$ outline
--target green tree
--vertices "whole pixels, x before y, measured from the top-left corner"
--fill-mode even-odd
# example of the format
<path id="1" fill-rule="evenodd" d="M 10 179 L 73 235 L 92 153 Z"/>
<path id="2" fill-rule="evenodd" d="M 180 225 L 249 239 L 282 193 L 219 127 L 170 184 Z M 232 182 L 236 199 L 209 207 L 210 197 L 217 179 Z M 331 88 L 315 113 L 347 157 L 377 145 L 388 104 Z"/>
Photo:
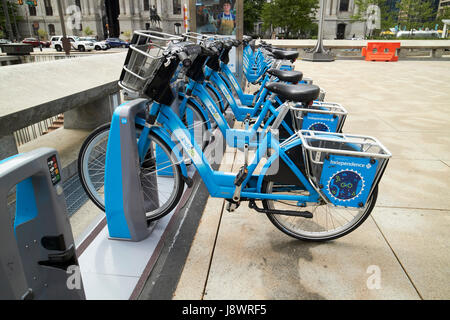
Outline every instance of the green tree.
<path id="1" fill-rule="evenodd" d="M 249 34 L 253 33 L 254 29 L 254 24 L 260 20 L 261 14 L 262 9 L 264 4 L 267 1 L 263 0 L 244 0 L 244 34 Z"/>
<path id="2" fill-rule="evenodd" d="M 430 1 L 422 0 L 403 0 L 397 3 L 397 7 L 399 10 L 399 23 L 402 27 L 406 27 L 406 30 L 417 29 L 424 27 L 434 27 L 434 14 L 432 6 Z"/>
<path id="3" fill-rule="evenodd" d="M 14 20 L 14 16 L 17 22 L 22 21 L 22 17 L 18 15 L 18 6 L 15 2 L 7 1 L 7 5 L 10 18 L 11 26 L 11 27 L 14 33 L 14 24 L 13 26 Z M 2 6 L 0 1 L 0 32 L 3 32 L 3 37 L 7 37 L 6 19 L 5 14 L 3 11 L 3 4 Z"/>
<path id="4" fill-rule="evenodd" d="M 128 42 L 131 38 L 132 32 L 130 31 L 125 31 L 124 30 L 123 35 Z"/>
<path id="5" fill-rule="evenodd" d="M 379 32 L 381 30 L 386 30 L 395 27 L 398 23 L 398 9 L 392 8 L 389 5 L 389 1 L 385 0 L 355 0 L 355 5 L 358 6 L 358 11 L 354 13 L 351 17 L 353 21 L 361 21 L 366 22 L 368 17 L 367 12 L 370 5 L 377 5 L 380 9 L 380 30 L 375 30 L 375 32 Z"/>
<path id="6" fill-rule="evenodd" d="M 314 28 L 313 20 L 319 7 L 318 0 L 274 0 L 270 2 L 264 3 L 261 15 L 262 17 L 264 29 L 279 27 L 283 29 L 285 38 L 297 37 L 301 34 L 309 34 Z"/>
<path id="7" fill-rule="evenodd" d="M 83 31 L 86 36 L 90 36 L 94 34 L 94 31 L 88 26 L 84 28 Z"/>
<path id="8" fill-rule="evenodd" d="M 41 29 L 39 29 L 38 32 L 39 38 L 42 40 L 46 40 L 48 36 L 48 34 L 45 30 Z"/>

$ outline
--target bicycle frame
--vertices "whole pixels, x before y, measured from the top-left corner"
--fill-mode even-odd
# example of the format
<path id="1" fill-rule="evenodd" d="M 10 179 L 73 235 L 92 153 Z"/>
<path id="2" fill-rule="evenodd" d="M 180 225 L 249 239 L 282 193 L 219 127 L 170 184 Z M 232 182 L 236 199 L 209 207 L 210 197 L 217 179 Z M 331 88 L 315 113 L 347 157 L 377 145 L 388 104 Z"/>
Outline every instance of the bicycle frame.
<path id="1" fill-rule="evenodd" d="M 280 148 L 279 142 L 274 138 L 269 130 L 259 145 L 256 151 L 255 157 L 248 167 L 248 175 L 242 184 L 242 190 L 240 194 L 242 198 L 253 199 L 292 200 L 297 202 L 300 207 L 308 202 L 317 202 L 320 197 L 317 192 L 306 177 L 302 174 L 300 170 L 291 160 L 285 152 L 295 146 L 301 144 L 301 140 L 297 139 Z M 172 134 L 172 138 L 179 143 L 178 145 L 186 152 L 202 178 L 211 196 L 220 198 L 231 199 L 236 188 L 234 181 L 236 174 L 232 173 L 217 171 L 213 170 L 198 144 L 192 138 L 189 132 L 182 122 L 170 107 L 165 105 L 154 102 L 151 107 L 150 114 L 157 117 L 155 120 L 169 130 Z M 270 167 L 276 160 L 282 158 L 310 194 L 308 195 L 277 195 L 261 193 L 261 189 L 264 175 Z M 266 163 L 259 175 L 254 173 L 262 157 L 269 148 L 275 151 Z M 161 138 L 165 140 L 172 139 L 163 134 Z M 152 125 L 151 130 L 156 127 Z"/>
<path id="2" fill-rule="evenodd" d="M 218 127 L 222 134 L 226 139 L 227 144 L 232 147 L 242 148 L 247 143 L 252 149 L 258 146 L 258 130 L 269 111 L 271 114 L 265 125 L 266 129 L 272 123 L 279 113 L 272 104 L 271 99 L 267 99 L 262 108 L 255 123 L 250 127 L 247 121 L 245 129 L 236 129 L 230 128 L 225 117 L 206 89 L 204 84 L 192 80 L 191 79 L 186 88 L 186 92 L 190 92 L 202 102 L 202 105 L 195 99 L 190 100 L 199 108 L 205 108 L 218 125 Z M 289 134 L 293 134 L 292 128 L 283 120 L 280 125 L 286 129 Z M 181 107 L 186 104 L 190 97 L 189 95 L 180 93 L 180 96 L 183 96 L 183 100 L 180 105 Z M 252 110 L 255 108 L 246 108 Z"/>

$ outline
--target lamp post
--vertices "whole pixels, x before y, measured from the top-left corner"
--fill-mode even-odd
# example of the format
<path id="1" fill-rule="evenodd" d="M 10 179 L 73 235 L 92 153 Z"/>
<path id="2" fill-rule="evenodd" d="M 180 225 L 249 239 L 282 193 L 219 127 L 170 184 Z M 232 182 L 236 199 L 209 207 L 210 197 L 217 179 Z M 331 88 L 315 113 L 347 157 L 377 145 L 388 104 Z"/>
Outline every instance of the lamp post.
<path id="1" fill-rule="evenodd" d="M 329 50 L 326 50 L 323 46 L 323 29 L 324 13 L 326 4 L 326 0 L 320 0 L 319 26 L 318 29 L 318 39 L 315 47 L 311 50 L 306 52 L 302 59 L 306 61 L 321 62 L 330 62 L 335 60 L 334 57 Z"/>

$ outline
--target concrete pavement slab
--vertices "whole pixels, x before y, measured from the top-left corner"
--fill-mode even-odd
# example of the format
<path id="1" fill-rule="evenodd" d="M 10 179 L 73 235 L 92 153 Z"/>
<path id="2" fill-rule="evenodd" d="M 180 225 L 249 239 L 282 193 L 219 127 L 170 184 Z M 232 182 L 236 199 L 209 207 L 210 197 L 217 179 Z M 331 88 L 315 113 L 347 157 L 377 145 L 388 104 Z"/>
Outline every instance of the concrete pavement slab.
<path id="1" fill-rule="evenodd" d="M 192 244 L 180 278 L 175 292 L 172 298 L 179 300 L 190 299 L 199 300 L 203 298 L 204 289 L 207 281 L 209 270 L 210 261 L 214 250 L 215 240 L 219 227 L 225 201 L 219 198 L 209 198 L 200 221 L 194 240 Z M 220 166 L 219 171 L 228 172 L 232 170 L 236 150 L 232 148 L 227 147 L 222 160 L 223 164 Z"/>
<path id="2" fill-rule="evenodd" d="M 328 243 L 309 243 L 296 240 L 282 233 L 272 225 L 266 217 L 243 206 L 233 214 L 224 212 L 205 293 L 205 299 L 415 299 L 419 298 L 375 224 L 369 219 L 359 229 L 343 238 Z M 381 289 L 368 289 L 367 282 L 371 274 L 366 271 L 375 264 L 382 272 Z"/>
<path id="3" fill-rule="evenodd" d="M 385 174 L 380 183 L 378 199 L 377 204 L 381 206 L 397 207 L 431 209 L 438 209 L 447 210 L 450 206 L 450 168 L 440 161 L 420 160 L 413 160 L 391 159 L 387 167 Z"/>
<path id="4" fill-rule="evenodd" d="M 450 130 L 449 121 L 450 123 L 450 116 L 448 112 L 436 111 L 430 112 L 424 111 L 403 113 L 405 112 L 392 113 L 394 112 L 383 112 L 379 111 L 375 113 L 392 127 L 395 127 L 399 131 L 411 131 L 434 132 L 444 132 L 448 134 Z"/>
<path id="5" fill-rule="evenodd" d="M 362 112 L 354 113 L 350 112 L 346 119 L 343 129 L 343 132 L 359 134 L 365 133 L 368 130 L 376 132 L 392 131 L 396 131 L 395 127 L 394 127 L 387 123 L 380 117 L 373 113 L 360 113 Z"/>
<path id="6" fill-rule="evenodd" d="M 407 132 L 385 131 L 373 131 L 363 130 L 365 135 L 376 137 L 378 139 L 393 153 L 393 159 L 426 160 L 433 160 L 450 159 L 450 136 L 441 133 L 419 132 Z M 356 131 L 350 131 L 348 132 L 356 133 Z"/>
<path id="7" fill-rule="evenodd" d="M 181 276 L 174 294 L 173 299 L 182 300 L 188 299 L 201 300 L 203 297 L 204 289 L 208 278 L 209 268 L 209 263 L 214 250 L 214 245 L 217 232 L 222 214 L 222 209 L 224 205 L 224 200 L 216 198 L 209 198 L 199 225 Z"/>
<path id="8" fill-rule="evenodd" d="M 383 208 L 379 207 L 374 210 L 373 217 L 406 271 L 421 295 L 425 299 L 450 299 L 450 288 L 449 284 L 450 274 L 450 258 L 449 254 L 450 250 L 450 211 L 409 209 L 397 208 Z"/>

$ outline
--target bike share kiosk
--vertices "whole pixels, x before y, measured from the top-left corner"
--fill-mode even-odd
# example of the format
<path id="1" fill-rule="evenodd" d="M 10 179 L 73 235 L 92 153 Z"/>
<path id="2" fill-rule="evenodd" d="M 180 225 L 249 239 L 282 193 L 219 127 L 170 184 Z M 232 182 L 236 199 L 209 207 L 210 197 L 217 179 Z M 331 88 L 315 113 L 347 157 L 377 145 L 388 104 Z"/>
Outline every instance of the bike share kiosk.
<path id="1" fill-rule="evenodd" d="M 8 158 L 0 162 L 0 299 L 86 299 L 79 269 L 76 270 L 80 278 L 75 281 L 78 285 L 70 286 L 72 272 L 68 271 L 69 267 L 78 266 L 74 241 L 67 211 L 61 180 L 59 160 L 56 150 L 47 148 L 43 148 Z M 16 208 L 13 224 L 8 211 L 7 199 L 9 191 L 16 185 Z"/>

